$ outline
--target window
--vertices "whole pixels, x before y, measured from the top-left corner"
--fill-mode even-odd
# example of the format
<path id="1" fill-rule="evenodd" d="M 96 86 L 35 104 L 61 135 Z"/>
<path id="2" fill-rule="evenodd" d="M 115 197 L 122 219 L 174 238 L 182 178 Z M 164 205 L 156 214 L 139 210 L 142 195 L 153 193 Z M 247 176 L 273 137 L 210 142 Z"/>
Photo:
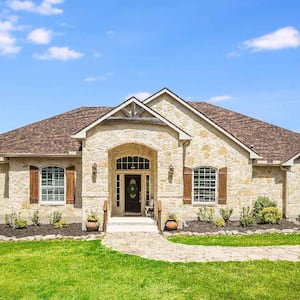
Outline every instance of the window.
<path id="1" fill-rule="evenodd" d="M 146 185 L 145 190 L 146 206 L 150 206 L 150 175 L 146 175 Z"/>
<path id="2" fill-rule="evenodd" d="M 64 203 L 65 199 L 65 174 L 64 169 L 59 167 L 51 166 L 52 167 L 48 167 L 42 168 L 41 173 L 41 201 L 44 202 L 60 202 Z"/>
<path id="3" fill-rule="evenodd" d="M 120 207 L 120 175 L 117 175 L 116 188 L 116 206 L 119 207 Z"/>
<path id="4" fill-rule="evenodd" d="M 193 171 L 193 201 L 196 203 L 214 203 L 216 200 L 216 169 L 208 167 L 198 167 L 200 168 L 195 168 Z"/>
<path id="5" fill-rule="evenodd" d="M 148 159 L 142 157 L 134 156 L 126 156 L 128 157 L 124 157 L 117 159 L 116 164 L 117 171 L 118 170 L 125 170 L 136 169 L 141 170 L 146 169 L 150 169 L 150 164 Z"/>

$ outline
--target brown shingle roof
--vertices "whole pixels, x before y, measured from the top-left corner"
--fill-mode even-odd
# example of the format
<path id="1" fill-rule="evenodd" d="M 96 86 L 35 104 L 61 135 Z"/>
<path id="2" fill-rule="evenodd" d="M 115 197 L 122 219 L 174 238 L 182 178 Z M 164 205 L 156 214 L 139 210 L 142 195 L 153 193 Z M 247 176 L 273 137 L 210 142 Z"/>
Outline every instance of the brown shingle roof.
<path id="1" fill-rule="evenodd" d="M 71 138 L 71 135 L 82 129 L 98 119 L 110 110 L 112 109 L 108 107 L 82 107 L 41 121 L 40 121 L 0 135 L 0 153 L 4 154 L 11 153 L 15 154 L 19 153 L 26 154 L 67 154 L 71 151 L 78 151 L 81 145 L 75 140 Z"/>
<path id="2" fill-rule="evenodd" d="M 71 151 L 78 151 L 81 145 L 70 136 L 83 129 L 101 117 L 113 108 L 107 107 L 83 107 L 23 127 L 0 135 L 0 154 L 67 154 Z M 263 158 L 269 160 L 278 160 L 285 161 L 294 156 L 300 152 L 300 134 L 276 126 L 220 107 L 203 102 L 189 102 L 189 104 L 216 124 L 222 128 L 249 148 L 250 148 Z"/>
<path id="3" fill-rule="evenodd" d="M 203 102 L 189 102 L 190 105 L 200 112 L 240 141 L 249 148 L 250 148 L 258 154 L 264 159 L 286 161 L 300 152 L 300 134 L 244 115 L 210 104 Z"/>

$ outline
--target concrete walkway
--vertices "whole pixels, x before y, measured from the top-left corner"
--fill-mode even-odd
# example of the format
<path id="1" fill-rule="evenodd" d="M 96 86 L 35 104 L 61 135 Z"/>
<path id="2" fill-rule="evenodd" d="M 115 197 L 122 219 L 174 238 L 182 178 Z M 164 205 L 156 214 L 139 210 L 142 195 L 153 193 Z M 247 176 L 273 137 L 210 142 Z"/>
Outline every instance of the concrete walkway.
<path id="1" fill-rule="evenodd" d="M 145 258 L 155 260 L 161 260 L 171 262 L 197 262 L 220 261 L 241 261 L 266 259 L 271 260 L 300 261 L 300 246 L 276 246 L 254 247 L 232 247 L 210 246 L 194 246 L 172 243 L 165 239 L 162 235 L 155 233 L 145 233 L 141 232 L 127 233 L 115 233 L 107 233 L 102 240 L 102 244 L 112 249 L 123 253 L 135 255 Z"/>

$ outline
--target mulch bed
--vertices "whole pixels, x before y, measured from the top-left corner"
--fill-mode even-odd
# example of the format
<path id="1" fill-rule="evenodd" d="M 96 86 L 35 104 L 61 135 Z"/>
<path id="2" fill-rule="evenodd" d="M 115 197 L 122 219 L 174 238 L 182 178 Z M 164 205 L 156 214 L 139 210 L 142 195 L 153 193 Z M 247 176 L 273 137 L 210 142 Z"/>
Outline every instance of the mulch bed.
<path id="1" fill-rule="evenodd" d="M 63 236 L 84 236 L 92 233 L 93 232 L 82 231 L 82 224 L 80 223 L 71 223 L 73 224 L 69 224 L 62 228 L 54 228 L 54 226 L 49 224 L 43 224 L 39 226 L 36 226 L 30 225 L 26 228 L 20 229 L 15 229 L 10 227 L 6 227 L 6 225 L 2 224 L 0 224 L 0 235 L 3 235 L 9 237 L 14 236 L 18 238 L 20 237 L 24 237 L 38 235 L 44 236 L 47 235 L 57 235 L 59 234 Z"/>
<path id="2" fill-rule="evenodd" d="M 277 229 L 281 230 L 286 229 L 296 229 L 300 232 L 300 224 L 296 224 L 283 219 L 281 223 L 282 224 L 274 224 L 276 225 L 268 224 L 255 224 L 254 226 L 250 227 L 242 227 L 239 222 L 240 221 L 231 221 L 227 222 L 225 227 L 217 227 L 211 222 L 198 221 L 198 220 L 194 221 L 190 221 L 186 222 L 187 227 L 186 225 L 182 230 L 179 231 L 194 232 L 204 233 L 207 232 L 215 232 L 225 230 L 231 231 L 246 232 L 250 230 L 253 231 L 260 230 L 273 229 Z"/>

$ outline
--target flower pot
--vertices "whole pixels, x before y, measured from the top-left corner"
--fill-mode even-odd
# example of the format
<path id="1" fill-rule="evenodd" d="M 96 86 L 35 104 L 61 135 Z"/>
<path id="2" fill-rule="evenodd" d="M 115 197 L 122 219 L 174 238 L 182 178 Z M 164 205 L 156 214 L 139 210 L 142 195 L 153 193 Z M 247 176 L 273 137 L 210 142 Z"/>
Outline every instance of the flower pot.
<path id="1" fill-rule="evenodd" d="M 165 224 L 165 230 L 169 230 L 167 231 L 173 230 L 177 230 L 178 225 L 176 221 L 177 220 L 167 220 Z"/>
<path id="2" fill-rule="evenodd" d="M 99 222 L 92 222 L 88 221 L 87 223 L 86 221 L 86 227 L 87 231 L 98 231 L 99 227 Z"/>

